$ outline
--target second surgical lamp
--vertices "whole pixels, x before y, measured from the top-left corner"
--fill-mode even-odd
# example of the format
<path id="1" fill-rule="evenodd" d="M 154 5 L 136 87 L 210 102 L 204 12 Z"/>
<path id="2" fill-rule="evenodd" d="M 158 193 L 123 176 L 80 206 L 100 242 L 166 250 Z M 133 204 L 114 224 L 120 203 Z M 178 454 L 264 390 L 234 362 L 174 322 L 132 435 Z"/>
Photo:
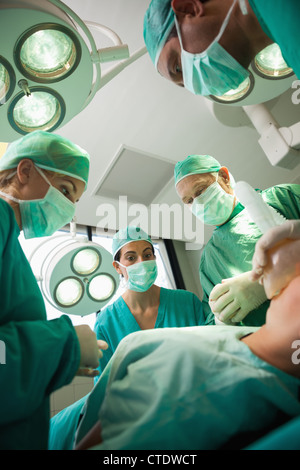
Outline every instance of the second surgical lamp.
<path id="1" fill-rule="evenodd" d="M 119 285 L 119 278 L 112 264 L 113 259 L 111 254 L 102 246 L 90 240 L 89 237 L 76 235 L 76 229 L 75 222 L 71 222 L 70 227 L 71 234 L 61 234 L 51 237 L 47 237 L 38 244 L 28 257 L 29 261 L 34 267 L 35 275 L 44 296 L 50 304 L 56 309 L 67 314 L 85 316 L 99 311 L 114 297 Z"/>

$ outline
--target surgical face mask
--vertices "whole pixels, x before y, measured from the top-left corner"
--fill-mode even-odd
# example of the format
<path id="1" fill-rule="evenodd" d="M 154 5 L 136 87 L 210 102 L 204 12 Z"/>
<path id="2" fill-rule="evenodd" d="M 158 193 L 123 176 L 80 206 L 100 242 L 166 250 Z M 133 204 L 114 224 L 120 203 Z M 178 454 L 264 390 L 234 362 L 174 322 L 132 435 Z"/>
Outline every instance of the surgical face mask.
<path id="1" fill-rule="evenodd" d="M 11 200 L 16 201 L 19 205 L 23 232 L 26 239 L 38 237 L 49 236 L 62 227 L 71 221 L 75 213 L 75 205 L 57 189 L 53 187 L 41 170 L 37 166 L 36 169 L 49 185 L 49 188 L 44 198 L 31 200 L 21 200 L 14 197 L 7 193 L 0 191 L 0 194 Z"/>
<path id="2" fill-rule="evenodd" d="M 206 225 L 221 225 L 228 220 L 233 210 L 235 201 L 235 196 L 224 191 L 217 181 L 212 184 L 200 195 L 194 199 L 191 208 L 193 214 Z"/>
<path id="3" fill-rule="evenodd" d="M 129 266 L 125 266 L 119 262 L 117 263 L 126 269 L 128 277 L 128 279 L 126 283 L 126 287 L 131 290 L 138 292 L 144 292 L 148 290 L 154 283 L 157 277 L 157 268 L 156 259 L 147 261 L 136 263 Z"/>
<path id="4" fill-rule="evenodd" d="M 189 53 L 183 49 L 182 41 L 179 24 L 175 16 L 175 23 L 181 47 L 181 62 L 184 85 L 191 93 L 198 95 L 211 95 L 222 96 L 227 92 L 236 88 L 249 76 L 249 72 L 234 59 L 218 42 L 227 26 L 234 6 L 237 0 L 234 1 L 225 19 L 217 36 L 206 50 L 197 54 Z"/>

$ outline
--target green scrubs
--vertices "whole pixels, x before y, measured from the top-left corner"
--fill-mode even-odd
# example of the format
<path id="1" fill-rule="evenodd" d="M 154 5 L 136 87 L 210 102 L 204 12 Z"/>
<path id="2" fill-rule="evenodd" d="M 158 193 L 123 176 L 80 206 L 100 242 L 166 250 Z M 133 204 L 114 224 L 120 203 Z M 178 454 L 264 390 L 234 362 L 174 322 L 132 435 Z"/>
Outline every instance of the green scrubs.
<path id="1" fill-rule="evenodd" d="M 80 358 L 80 348 L 75 330 L 67 316 L 47 322 L 44 302 L 33 273 L 18 241 L 19 231 L 13 211 L 7 203 L 0 198 L 0 340 L 5 344 L 5 361 L 0 360 L 0 386 L 1 394 L 0 417 L 0 449 L 46 449 L 48 444 L 49 414 L 49 395 L 55 390 L 69 383 L 73 378 L 79 366 Z"/>
<path id="2" fill-rule="evenodd" d="M 235 208 L 229 221 L 214 230 L 211 238 L 205 247 L 202 255 L 199 268 L 201 285 L 204 293 L 202 303 L 207 324 L 214 324 L 214 315 L 211 311 L 208 303 L 209 295 L 215 285 L 221 283 L 222 279 L 230 278 L 252 269 L 252 259 L 256 243 L 262 234 L 256 225 L 250 220 L 244 207 L 239 203 Z M 300 219 L 300 185 L 286 185 L 273 186 L 261 192 L 263 199 L 287 219 Z M 269 301 L 267 301 L 259 307 L 248 314 L 240 325 L 259 326 L 265 323 L 265 316 L 269 305 Z"/>
<path id="3" fill-rule="evenodd" d="M 288 65 L 292 68 L 297 77 L 300 79 L 300 51 L 299 47 L 300 41 L 300 30 L 299 26 L 300 22 L 300 15 L 299 0 L 290 0 L 286 1 L 278 0 L 248 0 L 261 26 L 267 35 L 275 42 L 279 45 L 283 56 Z"/>
<path id="4" fill-rule="evenodd" d="M 255 331 L 255 327 L 241 327 L 216 325 L 141 331 L 134 333 L 123 339 L 100 379 L 88 398 L 85 413 L 79 426 L 76 438 L 78 443 L 99 419 L 102 426 L 102 444 L 95 448 L 102 450 L 146 449 L 158 450 L 206 450 L 228 448 L 240 449 L 292 418 L 300 415 L 299 391 L 300 379 L 289 375 L 255 356 L 247 345 L 240 341 L 241 337 Z"/>
<path id="5" fill-rule="evenodd" d="M 95 325 L 94 330 L 98 339 L 105 340 L 109 346 L 108 350 L 103 350 L 103 356 L 100 360 L 100 364 L 99 371 L 103 381 L 103 371 L 123 338 L 133 332 L 142 331 L 122 297 L 119 297 L 114 303 L 106 307 L 98 316 Z M 156 322 L 154 328 L 179 327 L 204 325 L 205 321 L 201 302 L 195 294 L 184 290 L 172 290 L 161 287 L 160 296 L 160 303 Z M 52 450 L 68 450 L 73 448 L 74 437 L 86 397 L 85 397 L 54 416 L 51 420 L 49 447 Z M 99 376 L 95 378 L 95 383 L 99 380 Z"/>
<path id="6" fill-rule="evenodd" d="M 201 302 L 195 294 L 184 290 L 172 290 L 161 287 L 160 292 L 160 301 L 157 318 L 154 328 L 179 327 L 202 325 L 205 323 L 205 319 Z M 141 331 L 140 327 L 122 297 L 119 297 L 113 304 L 105 308 L 97 317 L 94 330 L 98 339 L 104 340 L 108 343 L 109 348 L 103 351 L 103 356 L 100 360 L 100 365 L 99 370 L 101 374 L 122 339 L 132 332 Z M 95 378 L 95 382 L 98 380 L 99 376 Z"/>

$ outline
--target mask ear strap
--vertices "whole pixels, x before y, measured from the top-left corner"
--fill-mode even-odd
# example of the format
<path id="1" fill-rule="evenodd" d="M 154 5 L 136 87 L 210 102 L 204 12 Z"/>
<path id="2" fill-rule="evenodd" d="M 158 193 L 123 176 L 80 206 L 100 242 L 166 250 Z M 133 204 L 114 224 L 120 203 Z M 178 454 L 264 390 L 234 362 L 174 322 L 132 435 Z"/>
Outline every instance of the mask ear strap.
<path id="1" fill-rule="evenodd" d="M 223 22 L 218 34 L 212 42 L 211 45 L 219 40 L 223 34 L 227 26 L 233 9 L 237 1 L 237 0 L 233 0 L 233 2 Z M 179 41 L 181 48 L 181 50 L 184 50 L 182 44 L 182 40 L 180 28 L 176 15 L 175 16 L 175 24 Z M 243 3 L 243 0 L 238 0 L 240 1 Z"/>
<path id="2" fill-rule="evenodd" d="M 228 12 L 217 36 L 214 40 L 213 42 L 218 42 L 222 35 L 223 35 L 224 31 L 226 28 L 229 22 L 230 17 L 233 9 L 237 1 L 238 0 L 234 0 L 233 3 Z"/>
<path id="3" fill-rule="evenodd" d="M 34 165 L 36 170 L 38 171 L 38 172 L 49 185 L 49 186 L 53 186 L 52 185 L 42 170 L 36 165 Z"/>
<path id="4" fill-rule="evenodd" d="M 9 180 L 10 179 L 17 174 L 17 170 L 14 171 L 5 178 L 5 180 Z"/>
<path id="5" fill-rule="evenodd" d="M 5 191 L 0 191 L 0 195 L 1 195 L 13 201 L 18 203 L 22 203 L 24 201 L 19 199 L 18 199 L 14 197 L 8 193 L 4 192 Z"/>
<path id="6" fill-rule="evenodd" d="M 116 261 L 119 265 L 126 269 L 126 266 L 125 266 L 121 263 L 118 261 Z"/>
<path id="7" fill-rule="evenodd" d="M 241 11 L 243 15 L 247 15 L 248 13 L 248 8 L 245 0 L 239 0 L 239 4 Z"/>
<path id="8" fill-rule="evenodd" d="M 181 48 L 182 51 L 183 49 L 182 40 L 180 28 L 176 15 L 175 16 L 175 24 L 178 37 Z"/>

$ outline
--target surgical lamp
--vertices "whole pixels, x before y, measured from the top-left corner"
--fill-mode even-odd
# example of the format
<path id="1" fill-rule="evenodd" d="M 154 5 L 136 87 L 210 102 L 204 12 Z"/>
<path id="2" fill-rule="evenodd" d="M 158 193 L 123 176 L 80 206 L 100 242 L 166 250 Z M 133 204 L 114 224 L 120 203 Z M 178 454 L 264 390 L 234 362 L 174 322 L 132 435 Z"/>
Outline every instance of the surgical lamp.
<path id="1" fill-rule="evenodd" d="M 89 240 L 86 236 L 80 236 L 59 235 L 52 237 L 48 237 L 34 250 L 29 258 L 31 264 L 35 255 L 41 257 L 41 250 L 45 251 L 46 244 L 51 247 L 41 263 L 39 269 L 35 274 L 43 294 L 49 303 L 55 308 L 67 314 L 85 316 L 100 310 L 110 301 L 117 291 L 119 284 L 119 278 L 112 264 L 112 255 L 100 245 Z"/>
<path id="2" fill-rule="evenodd" d="M 128 45 L 124 45 L 116 33 L 105 26 L 92 22 L 84 22 L 68 7 L 59 0 L 5 0 L 0 2 L 0 29 L 1 33 L 0 60 L 0 140 L 9 142 L 25 134 L 38 129 L 52 131 L 67 123 L 90 103 L 98 90 L 130 64 L 146 53 L 146 47 L 142 48 L 129 57 Z M 98 49 L 89 28 L 96 28 L 113 42 L 113 47 Z M 118 65 L 102 75 L 100 63 L 118 61 Z"/>
<path id="3" fill-rule="evenodd" d="M 256 104 L 270 100 L 278 96 L 287 90 L 292 84 L 296 77 L 292 69 L 288 67 L 282 56 L 279 46 L 275 42 L 258 53 L 250 65 L 249 70 L 249 77 L 236 89 L 232 90 L 221 96 L 215 96 L 211 95 L 209 99 L 222 104 L 242 106 Z"/>

